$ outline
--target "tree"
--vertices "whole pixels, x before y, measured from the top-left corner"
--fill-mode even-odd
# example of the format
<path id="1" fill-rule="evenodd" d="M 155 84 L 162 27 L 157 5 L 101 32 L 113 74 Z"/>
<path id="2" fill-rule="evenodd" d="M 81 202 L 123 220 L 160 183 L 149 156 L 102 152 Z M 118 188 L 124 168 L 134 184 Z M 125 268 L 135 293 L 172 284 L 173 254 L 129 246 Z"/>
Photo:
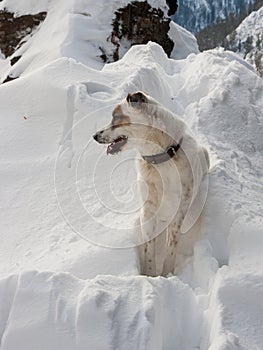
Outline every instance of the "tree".
<path id="1" fill-rule="evenodd" d="M 253 47 L 253 36 L 248 36 L 244 44 L 244 58 L 246 58 L 247 54 L 252 51 Z"/>

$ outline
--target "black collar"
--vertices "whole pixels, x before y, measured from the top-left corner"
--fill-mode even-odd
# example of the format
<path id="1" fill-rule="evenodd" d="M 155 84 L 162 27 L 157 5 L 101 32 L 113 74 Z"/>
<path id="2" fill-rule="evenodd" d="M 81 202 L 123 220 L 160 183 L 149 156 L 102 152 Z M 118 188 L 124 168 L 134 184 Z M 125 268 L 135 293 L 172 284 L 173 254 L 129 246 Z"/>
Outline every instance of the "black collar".
<path id="1" fill-rule="evenodd" d="M 157 164 L 165 162 L 169 160 L 175 156 L 180 148 L 183 140 L 183 138 L 181 138 L 178 143 L 167 148 L 167 149 L 165 152 L 153 155 L 146 156 L 142 156 L 143 159 L 149 163 L 153 164 Z"/>

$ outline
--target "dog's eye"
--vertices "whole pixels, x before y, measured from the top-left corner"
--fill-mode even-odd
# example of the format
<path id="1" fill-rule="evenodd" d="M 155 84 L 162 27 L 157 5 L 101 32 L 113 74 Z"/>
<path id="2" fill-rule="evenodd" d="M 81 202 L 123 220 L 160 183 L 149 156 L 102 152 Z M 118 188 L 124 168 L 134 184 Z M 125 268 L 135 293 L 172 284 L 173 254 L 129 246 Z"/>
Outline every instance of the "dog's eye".
<path id="1" fill-rule="evenodd" d="M 123 116 L 114 116 L 113 119 L 113 124 L 117 124 L 122 122 L 123 120 Z"/>
<path id="2" fill-rule="evenodd" d="M 122 115 L 117 115 L 115 116 L 114 114 L 112 121 L 112 126 L 122 126 L 130 124 L 130 118 L 128 116 Z"/>

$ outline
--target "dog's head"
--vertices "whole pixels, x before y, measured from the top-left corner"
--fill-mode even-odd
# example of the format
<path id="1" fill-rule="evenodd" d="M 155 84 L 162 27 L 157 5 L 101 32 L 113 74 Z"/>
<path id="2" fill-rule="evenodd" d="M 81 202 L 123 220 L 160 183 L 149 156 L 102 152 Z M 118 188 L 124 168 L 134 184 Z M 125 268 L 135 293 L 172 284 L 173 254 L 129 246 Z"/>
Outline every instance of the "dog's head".
<path id="1" fill-rule="evenodd" d="M 107 151 L 108 154 L 116 154 L 124 149 L 133 148 L 139 148 L 140 140 L 145 140 L 145 135 L 150 127 L 151 123 L 148 112 L 149 108 L 149 104 L 152 105 L 157 103 L 146 94 L 140 91 L 132 94 L 128 94 L 126 98 L 121 103 L 117 105 L 112 114 L 112 119 L 110 125 L 99 131 L 93 136 L 96 141 L 103 144 L 109 144 Z"/>

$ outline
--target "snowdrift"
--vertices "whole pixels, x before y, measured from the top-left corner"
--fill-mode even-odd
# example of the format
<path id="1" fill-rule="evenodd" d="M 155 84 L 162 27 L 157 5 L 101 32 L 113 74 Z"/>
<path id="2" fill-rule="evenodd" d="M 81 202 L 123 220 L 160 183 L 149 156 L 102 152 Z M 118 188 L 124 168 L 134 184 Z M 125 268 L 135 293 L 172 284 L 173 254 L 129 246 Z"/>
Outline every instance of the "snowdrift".
<path id="1" fill-rule="evenodd" d="M 34 49 L 28 49 L 28 58 L 33 51 L 36 58 L 19 79 L 0 86 L 1 126 L 0 134 L 1 158 L 1 233 L 2 243 L 0 247 L 0 350 L 30 349 L 158 349 L 203 350 L 256 349 L 261 350 L 263 345 L 262 322 L 263 265 L 261 255 L 262 240 L 263 150 L 262 127 L 263 83 L 248 64 L 232 53 L 216 50 L 191 55 L 181 60 L 168 59 L 160 46 L 154 43 L 132 47 L 120 61 L 95 70 L 82 62 L 82 45 L 73 47 L 67 56 L 61 50 L 55 57 L 40 58 Z M 179 276 L 167 278 L 150 278 L 139 276 L 136 252 L 133 246 L 134 224 L 138 202 L 133 161 L 125 162 L 125 157 L 109 157 L 90 139 L 95 131 L 109 121 L 113 106 L 128 93 L 137 90 L 147 91 L 168 108 L 183 117 L 198 139 L 208 148 L 212 162 L 205 215 L 202 227 L 203 239 L 195 246 L 195 254 Z"/>
<path id="2" fill-rule="evenodd" d="M 0 293 L 6 300 L 4 304 L 0 304 L 3 316 L 0 331 L 2 338 L 2 344 L 1 349 L 16 349 L 19 342 L 19 349 L 34 349 L 45 350 L 50 348 L 57 349 L 111 349 L 173 349 L 175 338 L 181 349 L 195 348 L 199 343 L 201 331 L 201 315 L 194 292 L 186 285 L 174 278 L 168 280 L 164 278 L 147 278 L 140 276 L 132 276 L 124 278 L 109 276 L 100 276 L 90 280 L 80 280 L 68 274 L 63 273 L 57 274 L 47 273 L 27 272 L 19 276 L 11 276 L 5 284 L 0 286 Z M 184 330 L 184 322 L 188 319 L 188 327 Z M 178 319 L 178 314 L 184 315 L 182 320 Z M 8 327 L 4 329 L 6 323 L 8 318 Z"/>

